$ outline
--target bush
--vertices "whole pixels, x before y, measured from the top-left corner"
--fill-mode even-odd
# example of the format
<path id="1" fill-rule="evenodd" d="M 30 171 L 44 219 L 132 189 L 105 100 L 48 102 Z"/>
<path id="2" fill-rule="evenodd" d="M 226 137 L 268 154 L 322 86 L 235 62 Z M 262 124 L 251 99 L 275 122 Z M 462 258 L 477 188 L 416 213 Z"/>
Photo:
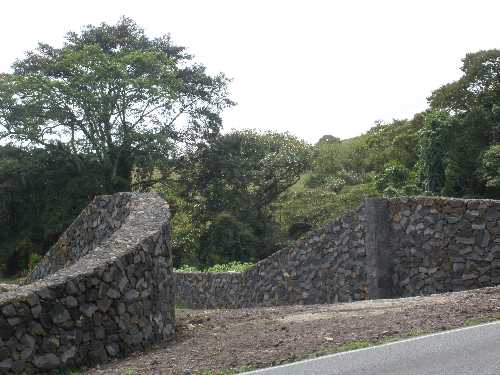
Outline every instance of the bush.
<path id="1" fill-rule="evenodd" d="M 410 176 L 410 171 L 404 166 L 398 162 L 391 162 L 386 165 L 381 173 L 377 175 L 375 179 L 377 188 L 380 192 L 384 192 L 389 188 L 394 189 L 398 189 L 402 187 L 407 184 Z"/>
<path id="2" fill-rule="evenodd" d="M 346 186 L 338 193 L 333 192 L 324 188 L 320 189 L 304 189 L 301 191 L 295 191 L 284 194 L 280 197 L 279 201 L 272 205 L 275 219 L 282 227 L 284 231 L 287 231 L 294 239 L 295 227 L 307 225 L 312 229 L 316 228 L 334 219 L 359 206 L 365 198 L 378 196 L 382 195 L 377 190 L 373 183 L 366 183 L 353 186 Z"/>
<path id="3" fill-rule="evenodd" d="M 221 264 L 217 264 L 207 268 L 200 269 L 196 267 L 188 265 L 183 265 L 180 267 L 173 270 L 179 272 L 212 272 L 216 273 L 221 272 L 241 272 L 254 266 L 254 263 L 244 262 L 240 262 L 234 261 L 229 263 Z"/>
<path id="4" fill-rule="evenodd" d="M 236 260 L 245 262 L 255 258 L 259 242 L 250 225 L 240 221 L 229 213 L 222 213 L 217 215 L 214 219 L 208 226 L 200 238 L 200 258 L 201 264 L 207 265 L 222 264 Z"/>

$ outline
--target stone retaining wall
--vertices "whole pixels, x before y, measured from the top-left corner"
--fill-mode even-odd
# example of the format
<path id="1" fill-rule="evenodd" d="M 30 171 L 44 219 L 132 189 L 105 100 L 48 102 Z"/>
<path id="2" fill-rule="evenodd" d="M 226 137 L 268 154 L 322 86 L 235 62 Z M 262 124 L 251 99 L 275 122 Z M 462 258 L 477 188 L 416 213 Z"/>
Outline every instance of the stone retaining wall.
<path id="1" fill-rule="evenodd" d="M 99 363 L 143 349 L 154 343 L 171 338 L 174 332 L 174 293 L 180 306 L 196 308 L 235 308 L 240 307 L 345 302 L 370 298 L 386 298 L 466 289 L 500 284 L 500 201 L 418 197 L 390 199 L 369 199 L 357 210 L 336 220 L 284 249 L 259 262 L 256 266 L 241 273 L 181 273 L 173 274 L 169 246 L 169 208 L 158 194 L 119 193 L 112 196 L 98 197 L 84 210 L 28 278 L 31 283 L 13 288 L 3 288 L 0 294 L 0 373 L 34 373 Z"/>
<path id="2" fill-rule="evenodd" d="M 284 249 L 257 263 L 255 267 L 240 273 L 176 273 L 176 301 L 179 306 L 199 308 L 262 306 L 289 304 L 306 304 L 344 302 L 366 298 L 367 294 L 365 250 L 365 217 L 362 209 L 333 222 L 319 231 L 311 233 L 305 238 L 298 241 L 293 247 Z"/>
<path id="3" fill-rule="evenodd" d="M 176 273 L 176 297 L 178 305 L 195 308 L 230 308 L 248 306 L 264 306 L 288 304 L 306 304 L 340 302 L 364 299 L 399 297 L 467 289 L 500 284 L 500 201 L 454 199 L 438 197 L 414 197 L 389 199 L 376 198 L 367 200 L 357 211 L 341 218 L 300 240 L 291 248 L 282 250 L 259 262 L 255 267 L 240 273 Z"/>
<path id="4" fill-rule="evenodd" d="M 91 203 L 49 253 L 46 259 L 32 275 L 35 281 L 0 294 L 0 373 L 38 373 L 50 370 L 104 362 L 112 358 L 125 356 L 133 351 L 143 349 L 154 343 L 170 338 L 174 332 L 174 283 L 169 246 L 169 211 L 165 201 L 157 194 L 120 193 L 112 196 L 98 197 Z M 55 256 L 65 258 L 61 263 Z M 56 265 L 53 269 L 52 259 Z"/>
<path id="5" fill-rule="evenodd" d="M 471 200 L 417 197 L 413 198 L 393 199 L 389 200 L 389 218 L 392 232 L 391 239 L 394 292 L 394 296 L 405 296 L 453 291 L 500 284 L 500 201 L 484 200 Z"/>
<path id="6" fill-rule="evenodd" d="M 34 270 L 30 273 L 26 279 L 26 284 L 42 278 L 60 269 L 73 263 L 93 250 L 100 243 L 111 236 L 113 232 L 119 229 L 128 215 L 129 208 L 128 203 L 131 198 L 131 194 L 117 194 L 110 200 L 110 196 L 99 196 L 95 198 L 91 204 L 86 207 L 61 236 L 56 243 L 47 253 Z"/>

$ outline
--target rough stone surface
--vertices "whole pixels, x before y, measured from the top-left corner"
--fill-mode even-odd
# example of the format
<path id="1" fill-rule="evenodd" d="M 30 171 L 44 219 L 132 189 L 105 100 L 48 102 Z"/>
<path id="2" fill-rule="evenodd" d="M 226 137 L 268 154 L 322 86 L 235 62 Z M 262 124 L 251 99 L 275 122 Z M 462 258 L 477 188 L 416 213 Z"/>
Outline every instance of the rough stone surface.
<path id="1" fill-rule="evenodd" d="M 176 273 L 176 301 L 179 306 L 195 308 L 232 308 L 254 306 L 267 306 L 289 304 L 305 304 L 347 302 L 367 298 L 365 243 L 365 216 L 364 207 L 331 223 L 320 230 L 309 234 L 303 239 L 297 241 L 293 247 L 284 249 L 257 263 L 255 267 L 240 273 Z"/>
<path id="2" fill-rule="evenodd" d="M 91 365 L 107 361 L 114 357 L 122 357 L 134 351 L 143 349 L 154 343 L 171 338 L 174 332 L 174 283 L 169 246 L 169 209 L 159 194 L 118 193 L 112 196 L 97 197 L 74 222 L 30 276 L 31 283 L 8 289 L 0 294 L 0 373 L 38 373 L 57 369 L 77 367 L 82 364 Z"/>
<path id="3" fill-rule="evenodd" d="M 408 296 L 469 289 L 500 284 L 500 201 L 486 200 L 468 200 L 444 198 L 413 197 L 389 200 L 390 222 L 392 231 L 391 240 L 394 294 L 398 296 Z"/>
<path id="4" fill-rule="evenodd" d="M 177 305 L 194 308 L 227 308 L 292 304 L 304 304 L 344 302 L 369 298 L 380 298 L 417 295 L 469 289 L 500 284 L 500 201 L 455 199 L 438 197 L 404 197 L 391 199 L 370 199 L 355 212 L 340 218 L 296 243 L 292 248 L 282 250 L 259 262 L 255 267 L 240 273 L 175 273 Z"/>

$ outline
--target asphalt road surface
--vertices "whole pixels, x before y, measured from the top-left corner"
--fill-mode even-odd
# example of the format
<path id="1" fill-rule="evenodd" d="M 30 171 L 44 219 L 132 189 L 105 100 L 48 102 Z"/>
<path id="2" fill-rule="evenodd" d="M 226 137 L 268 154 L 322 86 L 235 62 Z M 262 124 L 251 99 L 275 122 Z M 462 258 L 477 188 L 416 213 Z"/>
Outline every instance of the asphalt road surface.
<path id="1" fill-rule="evenodd" d="M 260 375 L 386 375 L 500 375 L 500 322 L 491 323 L 414 338 L 369 348 L 361 349 L 275 367 L 246 373 Z"/>

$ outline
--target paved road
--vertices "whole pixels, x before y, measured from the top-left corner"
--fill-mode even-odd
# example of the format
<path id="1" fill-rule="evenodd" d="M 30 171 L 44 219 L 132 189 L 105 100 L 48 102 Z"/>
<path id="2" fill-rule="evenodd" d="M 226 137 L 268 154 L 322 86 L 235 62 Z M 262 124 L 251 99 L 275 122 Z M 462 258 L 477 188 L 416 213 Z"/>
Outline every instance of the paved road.
<path id="1" fill-rule="evenodd" d="M 374 347 L 336 354 L 267 369 L 250 372 L 245 374 L 267 375 L 394 375 L 500 375 L 500 322 L 495 322 L 474 327 L 470 327 L 406 340 Z"/>

